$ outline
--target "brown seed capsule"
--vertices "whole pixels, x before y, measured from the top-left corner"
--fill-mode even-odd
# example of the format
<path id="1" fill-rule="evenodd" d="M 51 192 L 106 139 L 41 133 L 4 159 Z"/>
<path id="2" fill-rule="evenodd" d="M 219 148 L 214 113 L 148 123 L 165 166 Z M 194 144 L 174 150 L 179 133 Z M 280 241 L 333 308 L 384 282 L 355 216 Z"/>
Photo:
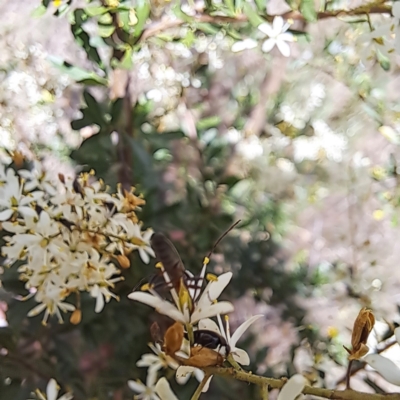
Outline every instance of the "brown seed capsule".
<path id="1" fill-rule="evenodd" d="M 70 322 L 75 325 L 79 324 L 81 321 L 82 317 L 82 313 L 80 309 L 75 309 L 72 313 L 70 317 Z"/>
<path id="2" fill-rule="evenodd" d="M 122 269 L 126 269 L 130 267 L 130 262 L 129 258 L 124 255 L 117 255 L 116 258 L 120 265 Z"/>
<path id="3" fill-rule="evenodd" d="M 344 346 L 344 347 L 349 354 L 349 360 L 357 360 L 364 356 L 364 355 L 368 353 L 369 349 L 366 345 L 369 335 L 373 328 L 375 321 L 372 311 L 364 307 L 360 311 L 354 323 L 351 340 L 352 348 L 351 350 Z"/>

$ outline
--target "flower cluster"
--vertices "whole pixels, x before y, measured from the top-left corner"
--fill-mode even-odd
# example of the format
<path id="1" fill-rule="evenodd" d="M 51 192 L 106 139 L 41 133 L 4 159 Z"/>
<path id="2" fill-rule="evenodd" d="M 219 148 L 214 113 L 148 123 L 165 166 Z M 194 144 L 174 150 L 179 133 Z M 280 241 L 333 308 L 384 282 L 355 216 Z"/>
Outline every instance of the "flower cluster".
<path id="1" fill-rule="evenodd" d="M 156 285 L 151 283 L 143 286 L 141 291 L 135 291 L 129 295 L 130 299 L 138 301 L 153 307 L 158 313 L 168 316 L 176 321 L 162 336 L 152 338 L 162 343 L 162 347 L 159 343 L 149 345 L 154 354 L 144 354 L 136 365 L 148 368 L 146 385 L 139 381 L 129 381 L 128 385 L 134 391 L 139 394 L 138 398 L 151 400 L 168 399 L 172 397 L 160 395 L 158 375 L 161 369 L 171 368 L 176 371 L 176 379 L 179 384 L 185 384 L 193 374 L 202 384 L 202 391 L 207 391 L 211 377 L 202 383 L 205 375 L 202 369 L 207 367 L 228 364 L 240 370 L 240 365 L 250 365 L 250 360 L 246 351 L 237 347 L 237 343 L 245 331 L 263 315 L 254 316 L 244 322 L 231 336 L 228 315 L 235 309 L 230 302 L 217 300 L 232 278 L 232 273 L 228 272 L 218 276 L 206 274 L 206 269 L 210 259 L 205 258 L 202 269 L 199 275 L 195 276 L 189 271 L 185 269 L 174 247 L 167 239 L 163 240 L 160 234 L 156 234 L 158 245 L 153 237 L 151 242 L 157 258 L 163 260 L 156 265 L 160 268 L 160 274 L 163 278 L 164 291 L 168 289 L 168 299 L 161 295 Z M 169 383 L 162 377 L 164 386 Z M 207 284 L 203 286 L 204 280 L 208 280 Z"/>
<path id="2" fill-rule="evenodd" d="M 6 265 L 11 267 L 18 263 L 19 278 L 25 282 L 25 287 L 29 293 L 25 298 L 34 297 L 39 304 L 29 312 L 28 316 L 35 316 L 44 311 L 43 323 L 46 323 L 50 315 L 57 315 L 59 322 L 63 321 L 61 312 L 73 311 L 70 322 L 79 323 L 81 316 L 79 305 L 79 292 L 87 292 L 96 299 L 95 311 L 100 312 L 109 300 L 117 297 L 111 290 L 116 282 L 121 280 L 120 274 L 121 268 L 127 268 L 130 264 L 128 256 L 133 251 L 137 250 L 145 264 L 154 254 L 149 244 L 152 231 L 142 231 L 141 225 L 136 215 L 136 210 L 144 203 L 143 199 L 134 195 L 133 190 L 127 191 L 119 187 L 117 193 L 110 194 L 102 181 L 95 180 L 93 173 L 84 173 L 75 178 L 59 175 L 58 180 L 52 181 L 48 173 L 44 171 L 40 162 L 35 161 L 32 170 L 15 170 L 0 163 L 0 219 L 3 231 L 9 233 L 5 237 L 6 245 L 1 248 L 2 254 L 6 259 Z M 76 305 L 66 301 L 72 293 L 76 293 Z"/>

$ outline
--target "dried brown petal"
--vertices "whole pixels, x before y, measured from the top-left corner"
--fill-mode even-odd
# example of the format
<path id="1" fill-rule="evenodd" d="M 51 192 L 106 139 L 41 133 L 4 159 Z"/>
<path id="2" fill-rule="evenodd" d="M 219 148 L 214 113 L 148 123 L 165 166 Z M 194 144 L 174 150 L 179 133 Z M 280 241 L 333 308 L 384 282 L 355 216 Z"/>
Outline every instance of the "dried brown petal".
<path id="1" fill-rule="evenodd" d="M 183 325 L 176 321 L 173 325 L 168 328 L 164 336 L 164 350 L 167 355 L 174 356 L 176 352 L 180 350 L 184 336 L 184 332 Z"/>
<path id="2" fill-rule="evenodd" d="M 354 352 L 354 348 L 348 358 L 350 360 L 357 360 L 361 358 L 368 353 L 369 349 L 365 344 L 360 344 L 359 348 L 355 351 Z"/>

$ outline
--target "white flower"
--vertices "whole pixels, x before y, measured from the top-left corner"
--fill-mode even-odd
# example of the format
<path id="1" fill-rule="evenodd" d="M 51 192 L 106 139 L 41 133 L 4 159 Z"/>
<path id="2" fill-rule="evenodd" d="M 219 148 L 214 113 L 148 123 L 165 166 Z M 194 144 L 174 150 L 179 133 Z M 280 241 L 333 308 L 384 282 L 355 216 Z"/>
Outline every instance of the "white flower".
<path id="1" fill-rule="evenodd" d="M 41 303 L 29 311 L 28 317 L 36 316 L 45 310 L 44 316 L 42 320 L 43 325 L 46 325 L 49 316 L 56 314 L 60 323 L 62 323 L 63 319 L 61 315 L 60 310 L 64 312 L 71 311 L 75 311 L 75 306 L 69 303 L 63 301 L 66 295 L 65 290 L 50 282 L 46 284 L 41 286 L 41 290 L 36 293 L 35 298 L 37 301 Z"/>
<path id="2" fill-rule="evenodd" d="M 232 45 L 231 50 L 233 52 L 239 52 L 248 49 L 252 49 L 256 47 L 257 47 L 257 41 L 254 40 L 250 38 L 246 38 L 245 40 L 236 42 Z"/>
<path id="3" fill-rule="evenodd" d="M 189 366 L 181 366 L 177 369 L 176 374 L 176 381 L 181 385 L 185 385 L 192 375 L 194 375 L 197 380 L 201 383 L 203 379 L 205 374 L 204 373 L 201 369 Z M 208 391 L 212 376 L 210 376 L 208 380 L 204 386 L 202 390 L 202 392 L 206 392 Z"/>
<path id="4" fill-rule="evenodd" d="M 215 322 L 210 319 L 205 319 L 199 322 L 198 329 L 204 329 L 213 331 L 223 336 L 226 340 L 229 345 L 231 353 L 235 361 L 242 365 L 250 365 L 250 359 L 246 351 L 235 346 L 241 337 L 250 326 L 252 324 L 259 319 L 263 317 L 263 315 L 257 315 L 250 318 L 239 326 L 233 334 L 232 337 L 230 333 L 229 321 L 226 316 L 226 324 L 225 329 L 220 316 L 218 314 L 219 327 Z"/>
<path id="5" fill-rule="evenodd" d="M 32 202 L 37 200 L 43 196 L 43 192 L 36 191 L 27 195 L 23 195 L 23 184 L 20 185 L 19 178 L 9 172 L 10 168 L 7 172 L 7 180 L 1 191 L 0 204 L 0 221 L 7 221 L 15 212 L 19 212 L 21 215 L 34 217 L 37 213 L 30 205 Z"/>
<path id="6" fill-rule="evenodd" d="M 161 346 L 157 343 L 154 345 L 150 343 L 149 346 L 155 354 L 149 353 L 143 354 L 140 360 L 135 364 L 139 367 L 147 367 L 151 371 L 157 372 L 161 369 L 165 369 L 169 367 L 175 370 L 179 367 L 178 362 L 171 357 L 167 355 L 161 350 Z"/>
<path id="7" fill-rule="evenodd" d="M 145 264 L 148 264 L 150 260 L 150 256 L 155 257 L 155 254 L 153 250 L 150 245 L 150 239 L 154 232 L 150 229 L 143 232 L 142 233 L 140 225 L 136 224 L 129 220 L 124 221 L 126 222 L 120 222 L 121 225 L 126 231 L 127 238 L 129 242 L 124 245 L 131 250 L 138 250 L 140 256 L 142 260 Z"/>
<path id="8" fill-rule="evenodd" d="M 150 293 L 134 292 L 128 295 L 130 299 L 138 301 L 153 307 L 158 312 L 184 324 L 194 324 L 202 319 L 208 318 L 220 314 L 226 314 L 231 312 L 235 309 L 230 302 L 214 302 L 230 281 L 232 274 L 230 272 L 222 275 L 214 281 L 209 282 L 199 299 L 193 306 L 193 310 L 189 310 L 189 306 L 187 302 L 182 303 L 179 299 L 175 289 L 171 289 L 171 294 L 173 293 L 174 304 L 160 297 L 154 290 L 150 289 Z"/>
<path id="9" fill-rule="evenodd" d="M 156 378 L 157 378 L 156 374 L 147 374 L 146 381 L 146 386 L 139 380 L 135 381 L 131 380 L 128 381 L 128 385 L 131 390 L 139 394 L 134 398 L 138 399 L 145 400 L 160 400 L 160 398 L 156 392 Z"/>
<path id="10" fill-rule="evenodd" d="M 275 46 L 277 46 L 282 55 L 286 57 L 290 57 L 290 47 L 287 42 L 294 42 L 294 36 L 290 33 L 285 31 L 289 30 L 290 25 L 289 23 L 285 23 L 282 17 L 278 16 L 274 18 L 272 25 L 268 23 L 263 23 L 258 26 L 258 29 L 269 37 L 267 40 L 265 40 L 262 46 L 262 51 L 267 53 L 271 51 Z"/>
<path id="11" fill-rule="evenodd" d="M 61 243 L 56 244 L 53 239 L 59 234 L 59 225 L 52 220 L 47 212 L 43 211 L 39 215 L 39 220 L 33 230 L 33 234 L 22 234 L 18 235 L 18 241 L 26 247 L 30 254 L 30 258 L 36 263 L 42 264 L 46 264 L 48 254 L 53 257 L 58 257 L 61 249 L 60 247 Z"/>
<path id="12" fill-rule="evenodd" d="M 24 186 L 25 191 L 31 191 L 36 188 L 40 189 L 51 195 L 56 195 L 57 191 L 46 172 L 43 169 L 42 164 L 38 161 L 34 159 L 33 165 L 34 163 L 32 170 L 19 170 L 18 174 L 27 181 Z"/>
<path id="13" fill-rule="evenodd" d="M 56 381 L 55 379 L 50 379 L 50 380 L 47 385 L 46 390 L 46 396 L 41 392 L 38 390 L 36 391 L 37 397 L 41 400 L 70 400 L 74 397 L 71 393 L 67 393 L 62 396 L 58 398 L 57 398 L 59 390 L 59 386 Z"/>
<path id="14" fill-rule="evenodd" d="M 303 375 L 299 374 L 295 374 L 287 381 L 281 390 L 278 396 L 278 400 L 295 400 L 302 392 L 307 382 L 306 378 Z"/>

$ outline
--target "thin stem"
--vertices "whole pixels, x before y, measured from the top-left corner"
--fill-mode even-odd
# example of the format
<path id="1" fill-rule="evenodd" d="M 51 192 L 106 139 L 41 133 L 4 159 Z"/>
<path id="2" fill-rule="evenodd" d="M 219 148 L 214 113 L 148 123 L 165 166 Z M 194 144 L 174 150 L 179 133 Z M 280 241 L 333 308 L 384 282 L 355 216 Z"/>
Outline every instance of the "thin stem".
<path id="1" fill-rule="evenodd" d="M 328 399 L 345 400 L 400 400 L 400 393 L 382 394 L 374 394 L 345 389 L 347 390 L 334 390 L 309 386 L 307 384 L 301 393 Z M 208 367 L 203 369 L 208 375 L 217 375 L 246 382 L 255 384 L 259 386 L 267 385 L 272 389 L 281 389 L 287 380 L 286 378 L 278 379 L 270 378 L 257 375 L 244 371 L 239 371 L 233 368 L 213 367 Z"/>
<path id="2" fill-rule="evenodd" d="M 201 394 L 204 387 L 209 379 L 211 375 L 207 373 L 206 373 L 203 379 L 197 388 L 191 399 L 192 400 L 198 400 Z"/>
<path id="3" fill-rule="evenodd" d="M 235 361 L 232 355 L 233 354 L 229 354 L 226 360 L 237 370 L 239 371 L 243 371 L 243 370 L 239 364 Z"/>
<path id="4" fill-rule="evenodd" d="M 269 396 L 268 387 L 268 385 L 264 384 L 262 385 L 260 385 L 260 391 L 261 399 L 264 400 L 268 400 Z"/>
<path id="5" fill-rule="evenodd" d="M 193 346 L 194 342 L 194 338 L 193 327 L 189 322 L 187 325 L 186 323 L 186 328 L 188 336 L 189 341 L 191 346 Z"/>
<path id="6" fill-rule="evenodd" d="M 342 19 L 345 17 L 364 16 L 368 16 L 371 14 L 392 14 L 392 7 L 384 4 L 370 4 L 347 10 L 322 11 L 317 13 L 317 20 L 332 18 Z M 239 14 L 234 17 L 209 15 L 205 13 L 200 13 L 205 10 L 199 10 L 199 13 L 193 17 L 193 22 L 202 22 L 216 24 L 244 23 L 248 22 L 248 17 L 244 14 Z M 144 30 L 138 40 L 139 41 L 143 41 L 160 33 L 168 29 L 180 27 L 186 23 L 186 21 L 179 19 L 170 20 L 166 19 L 156 24 L 152 24 Z M 289 11 L 282 14 L 264 15 L 264 19 L 270 22 L 276 17 L 279 16 L 285 19 L 290 19 L 307 22 L 304 17 L 299 11 Z"/>
<path id="7" fill-rule="evenodd" d="M 350 384 L 351 372 L 351 368 L 353 361 L 354 360 L 350 360 L 348 364 L 348 366 L 346 376 L 346 389 L 350 389 Z"/>

